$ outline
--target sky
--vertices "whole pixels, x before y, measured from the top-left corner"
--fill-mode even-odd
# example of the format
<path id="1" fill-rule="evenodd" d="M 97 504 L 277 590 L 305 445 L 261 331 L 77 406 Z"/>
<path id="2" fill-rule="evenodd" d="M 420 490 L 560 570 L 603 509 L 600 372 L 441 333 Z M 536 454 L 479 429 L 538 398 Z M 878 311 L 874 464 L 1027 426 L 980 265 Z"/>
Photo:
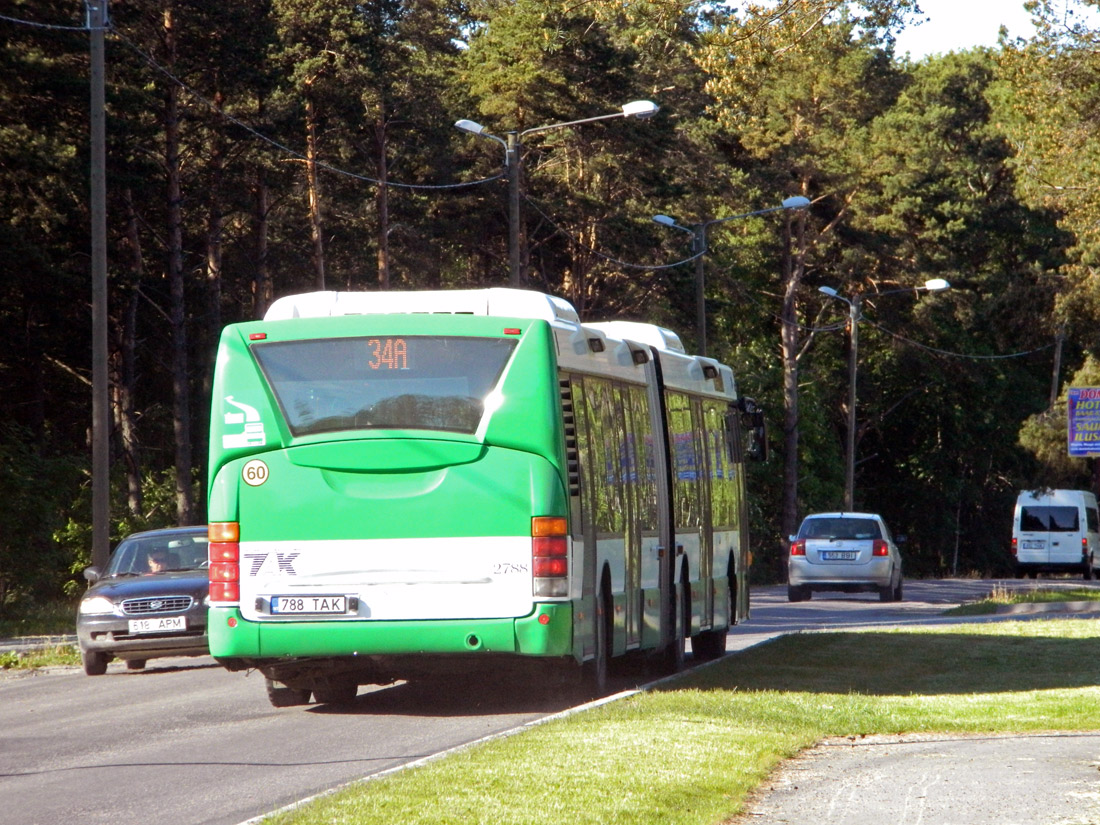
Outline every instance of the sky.
<path id="1" fill-rule="evenodd" d="M 919 0 L 919 4 L 928 22 L 909 27 L 898 36 L 896 52 L 899 56 L 908 52 L 914 61 L 930 54 L 943 53 L 979 46 L 996 47 L 1000 25 L 1006 25 L 1011 36 L 1030 38 L 1035 31 L 1028 14 L 1023 8 L 1023 0 Z"/>

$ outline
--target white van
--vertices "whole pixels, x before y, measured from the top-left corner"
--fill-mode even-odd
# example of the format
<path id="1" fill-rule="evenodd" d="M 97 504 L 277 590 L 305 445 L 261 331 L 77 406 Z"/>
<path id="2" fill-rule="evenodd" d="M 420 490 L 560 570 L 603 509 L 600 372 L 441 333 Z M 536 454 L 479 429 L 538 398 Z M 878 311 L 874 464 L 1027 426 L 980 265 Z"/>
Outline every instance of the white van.
<path id="1" fill-rule="evenodd" d="M 1098 513 L 1096 496 L 1091 491 L 1063 490 L 1024 491 L 1019 494 L 1015 508 L 1012 537 L 1012 548 L 1017 576 L 1029 575 L 1033 578 L 1040 572 L 1080 572 L 1086 580 L 1094 579 L 1094 568 L 1100 555 L 1100 517 Z"/>

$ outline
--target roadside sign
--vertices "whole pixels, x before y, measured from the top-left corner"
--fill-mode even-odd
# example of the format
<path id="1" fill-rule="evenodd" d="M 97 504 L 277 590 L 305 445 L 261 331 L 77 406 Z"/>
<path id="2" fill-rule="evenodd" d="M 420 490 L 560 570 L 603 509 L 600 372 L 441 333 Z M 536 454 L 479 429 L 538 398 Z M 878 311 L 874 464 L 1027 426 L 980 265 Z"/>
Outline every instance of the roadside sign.
<path id="1" fill-rule="evenodd" d="M 1067 408 L 1068 424 L 1068 452 L 1070 457 L 1085 457 L 1100 456 L 1100 388 L 1087 387 L 1085 388 L 1069 388 Z"/>

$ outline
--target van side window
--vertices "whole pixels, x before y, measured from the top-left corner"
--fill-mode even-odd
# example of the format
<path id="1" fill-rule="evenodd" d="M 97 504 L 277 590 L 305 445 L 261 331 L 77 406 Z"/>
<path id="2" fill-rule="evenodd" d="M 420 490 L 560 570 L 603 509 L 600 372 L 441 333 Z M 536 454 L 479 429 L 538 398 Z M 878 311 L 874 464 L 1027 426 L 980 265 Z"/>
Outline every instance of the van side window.
<path id="1" fill-rule="evenodd" d="M 1086 507 L 1086 512 L 1087 528 L 1088 532 L 1100 532 L 1100 515 L 1096 508 L 1090 508 Z"/>

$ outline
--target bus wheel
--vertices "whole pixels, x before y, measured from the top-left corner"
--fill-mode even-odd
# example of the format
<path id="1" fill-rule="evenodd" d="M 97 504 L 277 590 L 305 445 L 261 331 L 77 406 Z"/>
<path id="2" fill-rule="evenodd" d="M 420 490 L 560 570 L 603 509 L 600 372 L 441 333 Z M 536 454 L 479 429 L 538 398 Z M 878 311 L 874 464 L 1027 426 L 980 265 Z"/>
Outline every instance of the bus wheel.
<path id="1" fill-rule="evenodd" d="M 610 637 L 609 624 L 610 614 L 605 589 L 601 588 L 597 597 L 595 637 L 595 652 L 593 658 L 583 664 L 583 678 L 586 686 L 596 694 L 602 695 L 606 692 L 608 684 L 608 665 L 610 654 Z"/>
<path id="2" fill-rule="evenodd" d="M 291 688 L 265 677 L 266 692 L 271 706 L 278 708 L 308 704 L 310 699 L 310 691 L 306 689 Z"/>
<path id="3" fill-rule="evenodd" d="M 313 696 L 318 703 L 329 703 L 336 704 L 350 702 L 356 698 L 358 691 L 358 683 L 351 679 L 331 679 L 315 685 L 313 691 Z"/>
<path id="4" fill-rule="evenodd" d="M 663 674 L 676 674 L 684 669 L 686 658 L 686 641 L 688 629 L 690 625 L 690 605 L 686 596 L 686 583 L 681 583 L 677 588 L 677 600 L 676 621 L 672 639 L 668 647 L 658 653 L 656 662 L 659 669 Z"/>
<path id="5" fill-rule="evenodd" d="M 694 657 L 703 660 L 717 659 L 726 653 L 726 638 L 729 630 L 729 626 L 718 629 L 705 631 L 692 638 L 692 648 Z M 733 608 L 733 594 L 735 586 L 731 577 L 731 584 L 727 590 L 726 603 L 726 613 L 732 626 Z"/>

